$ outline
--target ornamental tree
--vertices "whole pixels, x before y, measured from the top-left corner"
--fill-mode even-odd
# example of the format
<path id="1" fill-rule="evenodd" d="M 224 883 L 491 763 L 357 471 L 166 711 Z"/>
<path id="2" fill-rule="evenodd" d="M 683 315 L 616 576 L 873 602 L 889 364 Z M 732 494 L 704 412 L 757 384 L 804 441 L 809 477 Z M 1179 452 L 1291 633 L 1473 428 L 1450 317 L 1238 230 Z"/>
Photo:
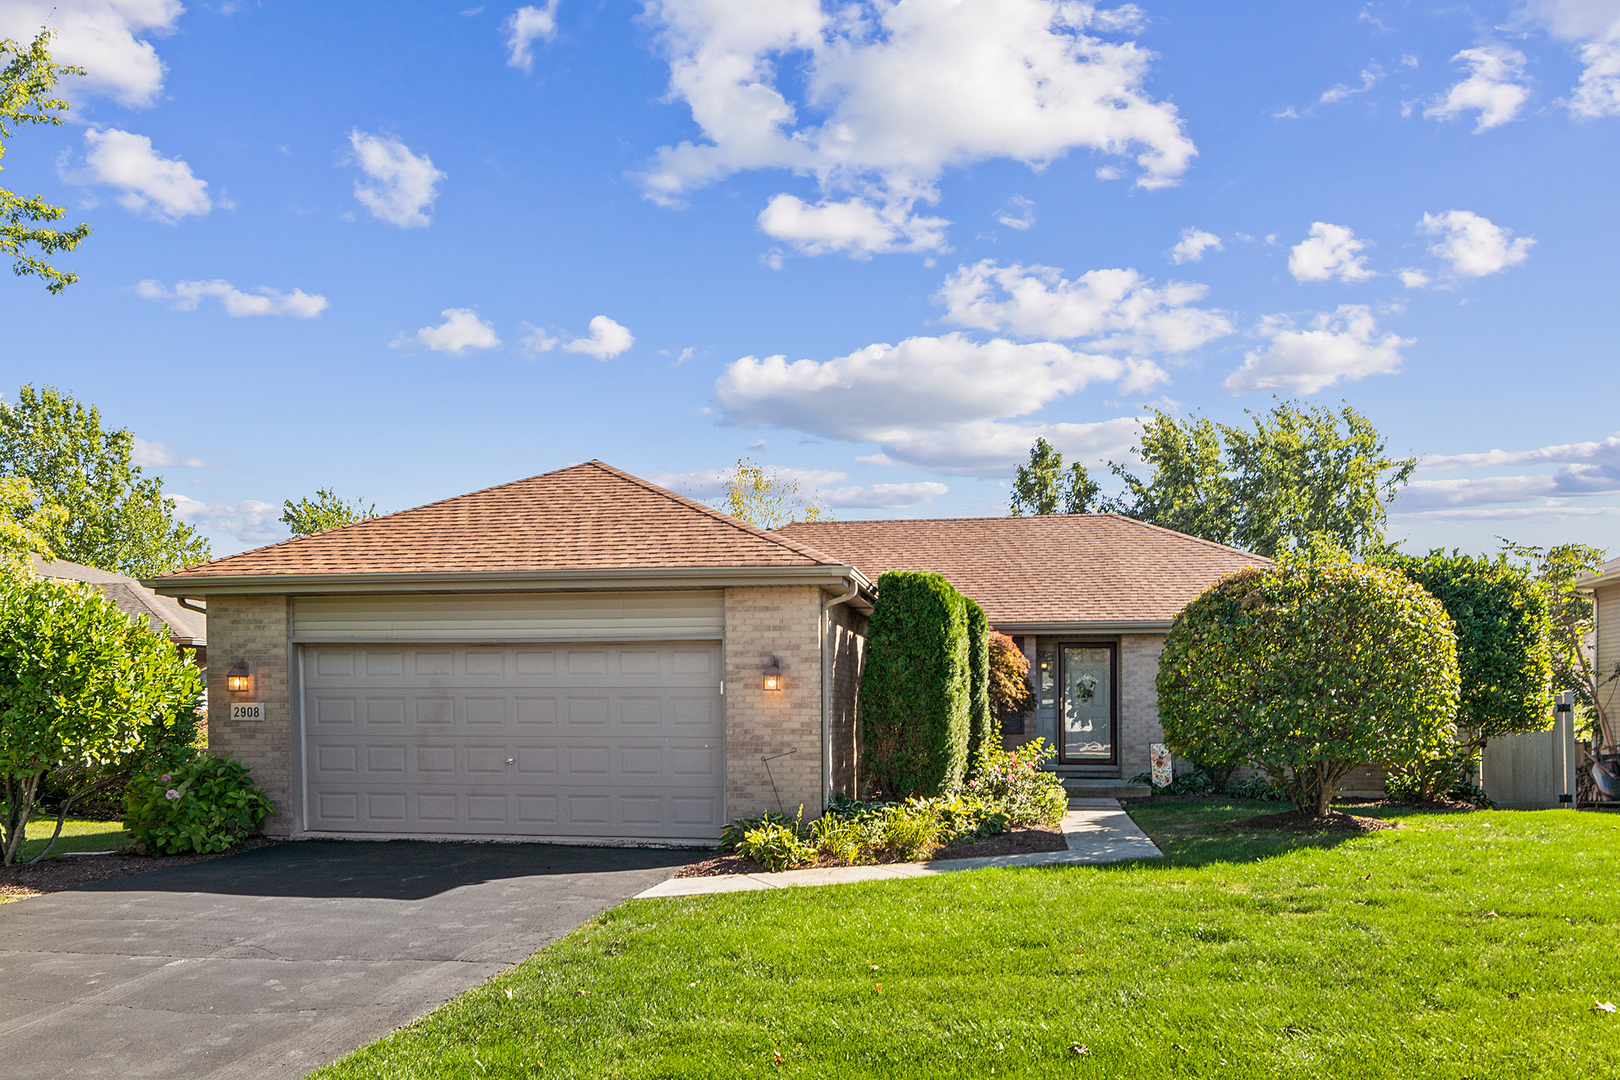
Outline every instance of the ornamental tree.
<path id="1" fill-rule="evenodd" d="M 1011 637 L 993 631 L 989 638 L 988 676 L 991 710 L 996 720 L 1003 724 L 1023 718 L 1034 707 L 1034 693 L 1029 681 L 1029 660 L 1018 648 Z"/>
<path id="2" fill-rule="evenodd" d="M 1182 610 L 1166 639 L 1158 676 L 1160 714 L 1169 748 L 1190 757 L 1224 754 L 1263 770 L 1283 784 L 1300 813 L 1324 816 L 1341 781 L 1354 767 L 1384 761 L 1401 764 L 1438 752 L 1451 736 L 1460 688 L 1454 632 L 1442 604 L 1395 571 L 1318 558 L 1301 558 L 1239 571 L 1212 586 Z"/>
<path id="3" fill-rule="evenodd" d="M 56 96 L 58 80 L 65 75 L 86 76 L 84 67 L 55 64 L 48 47 L 54 31 L 43 29 L 26 48 L 11 39 L 0 39 L 0 159 L 5 155 L 5 141 L 11 138 L 16 126 L 45 124 L 60 127 L 70 106 L 68 100 Z M 59 271 L 46 260 L 51 256 L 74 250 L 92 231 L 84 222 L 72 229 L 54 229 L 41 223 L 62 220 L 67 210 L 46 202 L 42 196 L 23 197 L 0 186 L 0 254 L 13 259 L 13 272 L 18 275 L 34 275 L 44 279 L 48 292 L 56 294 L 79 279 L 76 273 Z"/>
<path id="4" fill-rule="evenodd" d="M 283 501 L 284 510 L 281 520 L 295 536 L 305 536 L 378 517 L 375 504 L 366 505 L 362 499 L 344 500 L 331 490 L 319 488 L 314 499 L 306 497 L 295 503 L 291 500 Z"/>
<path id="5" fill-rule="evenodd" d="M 152 629 L 144 619 L 122 612 L 93 585 L 42 578 L 13 568 L 0 575 L 0 777 L 6 806 L 0 825 L 0 865 L 9 865 L 20 851 L 41 781 L 51 772 L 66 769 L 92 770 L 124 763 L 140 751 L 154 725 L 169 726 L 200 698 L 202 686 L 195 666 L 179 656 L 164 632 Z"/>

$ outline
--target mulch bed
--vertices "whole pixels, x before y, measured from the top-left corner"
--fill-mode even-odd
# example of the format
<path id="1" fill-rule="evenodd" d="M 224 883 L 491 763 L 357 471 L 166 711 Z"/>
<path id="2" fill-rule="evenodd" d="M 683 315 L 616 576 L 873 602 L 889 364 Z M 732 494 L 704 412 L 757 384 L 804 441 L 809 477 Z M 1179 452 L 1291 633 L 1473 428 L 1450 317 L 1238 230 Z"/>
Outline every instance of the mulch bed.
<path id="1" fill-rule="evenodd" d="M 1399 823 L 1395 822 L 1337 812 L 1321 817 L 1294 811 L 1256 816 L 1234 823 L 1234 828 L 1247 829 L 1268 829 L 1297 832 L 1320 833 L 1342 833 L 1361 834 L 1380 830 L 1399 828 Z"/>
<path id="2" fill-rule="evenodd" d="M 102 855 L 68 855 L 50 858 L 36 865 L 18 865 L 0 870 L 0 896 L 11 898 L 27 897 L 68 890 L 98 882 L 170 867 L 211 860 L 246 851 L 278 844 L 283 841 L 254 837 L 227 851 L 213 854 L 165 856 L 143 856 L 121 853 Z"/>
<path id="3" fill-rule="evenodd" d="M 999 835 L 935 849 L 926 859 L 930 861 L 1067 850 L 1067 843 L 1060 829 L 1037 826 L 1015 828 Z M 683 868 L 677 876 L 683 878 L 762 873 L 768 872 L 764 866 L 753 859 L 734 854 L 715 856 Z M 905 861 L 890 853 L 880 850 L 870 859 L 857 865 L 877 865 Z M 822 856 L 815 864 L 815 868 L 836 867 L 848 865 Z"/>

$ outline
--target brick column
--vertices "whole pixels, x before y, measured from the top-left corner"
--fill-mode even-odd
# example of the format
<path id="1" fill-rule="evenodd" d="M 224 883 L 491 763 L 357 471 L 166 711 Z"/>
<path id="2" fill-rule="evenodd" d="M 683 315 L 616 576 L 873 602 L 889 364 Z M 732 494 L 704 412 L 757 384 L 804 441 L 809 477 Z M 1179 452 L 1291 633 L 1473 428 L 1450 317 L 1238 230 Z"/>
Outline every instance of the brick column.
<path id="1" fill-rule="evenodd" d="M 207 628 L 209 641 L 208 692 L 209 751 L 232 758 L 250 768 L 252 776 L 274 803 L 277 811 L 263 823 L 266 835 L 287 836 L 293 828 L 291 775 L 291 689 L 288 669 L 290 602 L 287 596 L 214 596 L 208 600 Z M 249 662 L 254 686 L 249 694 L 232 694 L 226 690 L 226 674 L 239 659 Z M 265 707 L 265 719 L 256 723 L 230 720 L 231 701 L 261 701 Z"/>
<path id="2" fill-rule="evenodd" d="M 1164 644 L 1164 635 L 1160 634 L 1122 635 L 1120 642 L 1120 761 L 1122 778 L 1127 779 L 1138 772 L 1150 771 L 1149 744 L 1164 741 L 1159 717 L 1156 684 L 1159 660 Z"/>
<path id="3" fill-rule="evenodd" d="M 780 809 L 793 816 L 802 803 L 806 820 L 819 817 L 822 810 L 821 743 L 821 665 L 818 627 L 821 591 L 817 586 L 732 587 L 725 590 L 726 813 L 728 820 Z M 773 693 L 762 690 L 762 669 L 773 654 L 780 660 L 784 689 Z M 774 757 L 767 772 L 763 757 Z M 792 756 L 775 757 L 792 750 Z"/>

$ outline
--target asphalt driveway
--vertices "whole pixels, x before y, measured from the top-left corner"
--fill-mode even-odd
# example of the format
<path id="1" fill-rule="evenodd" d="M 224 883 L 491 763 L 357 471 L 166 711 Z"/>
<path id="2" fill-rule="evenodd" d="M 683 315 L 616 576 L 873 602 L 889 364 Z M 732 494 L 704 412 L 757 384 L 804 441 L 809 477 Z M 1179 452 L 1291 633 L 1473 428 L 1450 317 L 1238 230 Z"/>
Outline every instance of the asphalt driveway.
<path id="1" fill-rule="evenodd" d="M 70 1077 L 295 1078 L 400 1026 L 546 945 L 602 911 L 666 879 L 698 855 L 688 852 L 527 844 L 303 841 L 115 880 L 0 906 L 0 1075 L 9 1080 Z"/>

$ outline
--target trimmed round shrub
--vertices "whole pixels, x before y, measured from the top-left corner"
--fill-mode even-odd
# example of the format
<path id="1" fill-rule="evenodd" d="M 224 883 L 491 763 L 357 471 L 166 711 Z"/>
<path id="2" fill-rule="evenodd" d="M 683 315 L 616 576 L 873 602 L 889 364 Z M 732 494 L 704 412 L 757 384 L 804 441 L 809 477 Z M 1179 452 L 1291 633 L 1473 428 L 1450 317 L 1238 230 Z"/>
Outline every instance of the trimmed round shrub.
<path id="1" fill-rule="evenodd" d="M 196 754 L 154 763 L 139 772 L 126 788 L 126 817 L 123 825 L 134 843 L 152 854 L 214 853 L 229 849 L 259 830 L 274 805 L 251 778 L 246 767 L 231 759 L 207 754 Z"/>
<path id="2" fill-rule="evenodd" d="M 1460 692 L 1453 624 L 1438 601 L 1398 572 L 1338 561 L 1289 558 L 1272 567 L 1252 567 L 1222 579 L 1190 603 L 1177 618 L 1165 641 L 1157 682 L 1161 721 L 1169 748 L 1193 760 L 1233 760 L 1260 768 L 1284 785 L 1301 813 L 1325 815 L 1341 780 L 1355 766 L 1388 761 L 1399 767 L 1442 751 L 1450 739 Z"/>

